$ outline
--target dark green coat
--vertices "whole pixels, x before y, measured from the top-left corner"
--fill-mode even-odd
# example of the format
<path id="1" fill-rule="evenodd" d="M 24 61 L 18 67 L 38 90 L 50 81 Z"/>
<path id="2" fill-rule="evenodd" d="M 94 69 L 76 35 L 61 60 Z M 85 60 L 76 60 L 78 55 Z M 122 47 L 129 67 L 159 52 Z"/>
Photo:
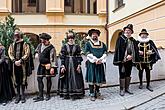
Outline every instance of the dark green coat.
<path id="1" fill-rule="evenodd" d="M 95 84 L 99 85 L 105 83 L 106 83 L 105 74 L 105 64 L 101 63 L 103 64 L 100 64 L 96 65 L 95 63 L 91 63 L 91 62 L 87 60 L 86 65 L 87 69 L 86 72 L 86 82 L 90 84 Z M 102 57 L 107 51 L 106 45 L 102 42 L 100 42 L 100 45 L 95 45 L 91 42 L 93 41 L 90 41 L 86 43 L 85 48 L 86 54 L 92 54 L 98 58 Z"/>

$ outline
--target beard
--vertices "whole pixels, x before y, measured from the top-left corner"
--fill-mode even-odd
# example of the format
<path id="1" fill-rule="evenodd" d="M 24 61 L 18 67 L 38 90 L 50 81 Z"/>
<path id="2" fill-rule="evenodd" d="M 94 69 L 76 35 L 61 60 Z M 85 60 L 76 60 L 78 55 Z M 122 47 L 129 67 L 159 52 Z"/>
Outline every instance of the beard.
<path id="1" fill-rule="evenodd" d="M 13 40 L 16 42 L 20 40 L 21 39 L 18 37 Z"/>
<path id="2" fill-rule="evenodd" d="M 98 39 L 99 38 L 95 37 L 91 39 L 94 41 L 98 41 Z"/>

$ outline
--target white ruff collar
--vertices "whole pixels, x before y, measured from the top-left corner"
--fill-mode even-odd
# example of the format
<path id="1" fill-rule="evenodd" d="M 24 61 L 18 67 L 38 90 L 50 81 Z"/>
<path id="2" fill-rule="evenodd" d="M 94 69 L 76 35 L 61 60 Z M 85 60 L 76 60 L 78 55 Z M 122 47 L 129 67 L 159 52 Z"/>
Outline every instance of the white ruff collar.
<path id="1" fill-rule="evenodd" d="M 138 41 L 142 43 L 144 43 L 149 42 L 150 38 L 148 35 L 147 38 L 141 38 L 139 35 L 138 37 Z"/>

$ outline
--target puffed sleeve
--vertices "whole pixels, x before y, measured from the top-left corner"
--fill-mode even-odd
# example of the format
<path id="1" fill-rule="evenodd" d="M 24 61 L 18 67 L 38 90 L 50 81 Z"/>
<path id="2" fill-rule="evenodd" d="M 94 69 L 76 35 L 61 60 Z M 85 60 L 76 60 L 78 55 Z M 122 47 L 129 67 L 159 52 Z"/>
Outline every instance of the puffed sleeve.
<path id="1" fill-rule="evenodd" d="M 30 55 L 30 47 L 26 42 L 23 47 L 24 53 L 24 54 L 21 59 L 21 60 L 25 60 L 24 61 L 28 59 Z"/>
<path id="2" fill-rule="evenodd" d="M 50 52 L 50 57 L 51 67 L 56 67 L 57 69 L 57 61 L 56 52 L 55 48 L 52 48 Z"/>
<path id="3" fill-rule="evenodd" d="M 12 43 L 9 47 L 8 51 L 8 55 L 12 62 L 14 62 L 15 61 L 14 54 L 13 44 Z"/>

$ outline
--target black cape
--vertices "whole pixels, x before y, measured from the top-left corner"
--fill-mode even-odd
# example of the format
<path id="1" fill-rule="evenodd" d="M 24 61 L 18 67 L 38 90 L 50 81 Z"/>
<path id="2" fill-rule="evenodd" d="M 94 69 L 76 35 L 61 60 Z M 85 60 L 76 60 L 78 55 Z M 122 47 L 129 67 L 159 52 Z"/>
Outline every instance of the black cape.
<path id="1" fill-rule="evenodd" d="M 151 54 L 150 59 L 151 62 L 149 63 L 152 65 L 157 62 L 157 61 L 161 59 L 161 58 L 157 49 L 153 41 L 151 40 L 150 40 L 146 43 L 149 44 L 150 44 L 150 48 L 153 52 L 153 54 Z M 141 42 L 137 41 L 138 44 Z"/>
<path id="2" fill-rule="evenodd" d="M 124 58 L 126 49 L 127 48 L 127 44 L 128 38 L 126 36 L 122 35 L 120 35 L 116 43 L 115 52 L 113 62 L 113 64 L 117 66 L 123 63 Z M 132 37 L 130 38 L 129 38 L 133 43 L 134 47 L 135 57 L 133 63 L 139 63 L 140 59 L 139 58 L 139 53 L 138 44 L 136 40 Z"/>

